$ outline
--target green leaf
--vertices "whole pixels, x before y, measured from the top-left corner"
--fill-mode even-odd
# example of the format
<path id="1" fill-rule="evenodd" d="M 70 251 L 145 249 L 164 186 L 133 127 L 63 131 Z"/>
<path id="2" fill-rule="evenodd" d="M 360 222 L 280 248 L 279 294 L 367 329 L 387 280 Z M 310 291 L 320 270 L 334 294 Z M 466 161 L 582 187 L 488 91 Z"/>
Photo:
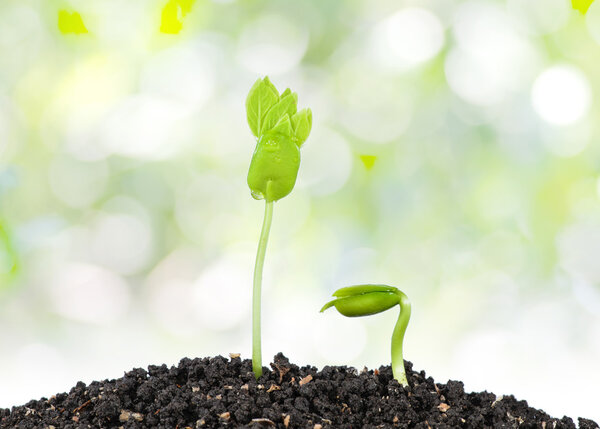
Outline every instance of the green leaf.
<path id="1" fill-rule="evenodd" d="M 290 138 L 293 136 L 293 131 L 291 122 L 290 118 L 288 114 L 284 115 L 286 116 L 281 117 L 277 124 L 269 132 L 277 133 L 281 134 Z"/>
<path id="2" fill-rule="evenodd" d="M 287 89 L 284 93 L 284 95 L 287 91 L 287 95 L 281 97 L 277 103 L 273 105 L 267 113 L 261 127 L 259 135 L 262 135 L 273 128 L 283 116 L 287 115 L 291 116 L 295 114 L 297 110 L 297 94 L 292 92 Z"/>
<path id="3" fill-rule="evenodd" d="M 250 90 L 246 100 L 247 120 L 253 134 L 258 138 L 262 135 L 261 132 L 262 124 L 268 111 L 279 101 L 279 94 L 277 90 L 267 77 L 263 79 L 258 79 Z"/>
<path id="4" fill-rule="evenodd" d="M 337 300 L 338 299 L 327 302 L 320 310 L 320 312 L 323 312 L 334 305 Z"/>
<path id="5" fill-rule="evenodd" d="M 303 109 L 295 114 L 291 118 L 295 137 L 297 140 L 299 148 L 305 142 L 309 135 L 312 127 L 312 113 L 311 109 L 307 108 L 308 109 Z"/>

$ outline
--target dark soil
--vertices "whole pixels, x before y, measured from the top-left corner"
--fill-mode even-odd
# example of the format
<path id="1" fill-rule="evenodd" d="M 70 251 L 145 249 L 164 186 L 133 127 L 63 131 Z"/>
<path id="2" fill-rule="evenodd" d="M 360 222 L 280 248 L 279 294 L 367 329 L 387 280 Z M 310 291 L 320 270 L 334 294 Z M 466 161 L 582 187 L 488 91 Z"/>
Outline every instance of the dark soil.
<path id="1" fill-rule="evenodd" d="M 512 396 L 496 396 L 491 393 L 465 393 L 462 382 L 450 381 L 446 384 L 436 383 L 423 372 L 412 372 L 412 363 L 406 362 L 410 388 L 405 389 L 394 380 L 389 365 L 376 370 L 357 372 L 354 368 L 328 366 L 319 371 L 313 367 L 297 367 L 280 354 L 257 382 L 251 371 L 251 362 L 238 357 L 224 358 L 182 359 L 178 367 L 152 366 L 147 369 L 135 369 L 116 380 L 93 382 L 88 386 L 80 382 L 67 393 L 56 394 L 49 399 L 35 400 L 11 410 L 0 409 L 0 428 L 166 428 L 173 429 L 229 427 L 268 428 L 424 428 L 576 428 L 571 418 L 554 419 L 542 411 L 528 407 L 527 401 L 518 401 Z M 599 428 L 593 421 L 579 418 L 579 428 Z"/>

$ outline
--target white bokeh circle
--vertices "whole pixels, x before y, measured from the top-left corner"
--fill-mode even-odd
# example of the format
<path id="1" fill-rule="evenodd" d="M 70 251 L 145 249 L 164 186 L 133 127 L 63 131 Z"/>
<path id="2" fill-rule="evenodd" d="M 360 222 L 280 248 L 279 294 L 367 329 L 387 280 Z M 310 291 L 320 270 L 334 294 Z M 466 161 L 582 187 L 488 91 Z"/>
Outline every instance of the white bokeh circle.
<path id="1" fill-rule="evenodd" d="M 563 126 L 572 124 L 584 117 L 591 105 L 592 99 L 590 85 L 587 78 L 582 71 L 571 65 L 556 65 L 545 69 L 536 79 L 531 90 L 531 99 L 534 110 L 543 120 L 553 125 Z"/>
<path id="2" fill-rule="evenodd" d="M 536 51 L 526 37 L 520 33 L 518 24 L 501 8 L 493 4 L 472 1 L 463 3 L 458 7 L 454 16 L 452 28 L 456 43 L 446 57 L 445 72 L 450 89 L 465 101 L 480 106 L 491 106 L 502 102 L 512 93 L 516 93 L 524 87 L 536 69 L 537 59 Z"/>
<path id="3" fill-rule="evenodd" d="M 129 307 L 131 296 L 127 282 L 121 277 L 114 273 L 99 266 L 88 264 L 77 264 L 73 263 L 65 266 L 60 269 L 48 284 L 48 289 L 53 307 L 60 315 L 66 318 L 83 322 L 101 325 L 108 324 L 116 321 L 125 315 Z"/>
<path id="4" fill-rule="evenodd" d="M 271 14 L 261 16 L 256 20 L 247 24 L 242 33 L 239 40 L 237 56 L 241 64 L 247 69 L 258 74 L 276 75 L 290 70 L 299 64 L 307 49 L 309 37 L 308 31 L 300 26 L 295 22 L 283 16 Z"/>
<path id="5" fill-rule="evenodd" d="M 402 70 L 417 65 L 430 59 L 439 53 L 444 43 L 444 29 L 439 19 L 431 12 L 425 9 L 409 7 L 398 11 L 378 23 L 373 30 L 368 45 L 369 51 L 377 62 L 385 68 L 398 69 Z"/>

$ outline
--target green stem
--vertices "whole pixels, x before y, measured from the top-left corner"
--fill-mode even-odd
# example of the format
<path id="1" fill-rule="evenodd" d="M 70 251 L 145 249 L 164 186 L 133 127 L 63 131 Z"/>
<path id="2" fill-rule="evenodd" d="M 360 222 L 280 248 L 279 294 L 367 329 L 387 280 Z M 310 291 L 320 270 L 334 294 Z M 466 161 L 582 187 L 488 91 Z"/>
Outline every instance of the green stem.
<path id="1" fill-rule="evenodd" d="M 252 365 L 254 374 L 257 379 L 262 375 L 261 329 L 261 292 L 263 268 L 266 251 L 269 235 L 272 219 L 273 207 L 273 202 L 268 199 L 270 181 L 267 184 L 267 194 L 265 197 L 265 212 L 257 253 L 254 272 L 252 310 L 252 332 L 253 336 L 252 355 Z"/>
<path id="2" fill-rule="evenodd" d="M 396 293 L 399 297 L 400 313 L 392 335 L 391 353 L 392 355 L 392 369 L 394 377 L 401 384 L 406 387 L 408 386 L 407 376 L 406 375 L 403 356 L 403 344 L 404 336 L 411 314 L 411 304 L 407 296 L 402 292 L 398 290 Z"/>

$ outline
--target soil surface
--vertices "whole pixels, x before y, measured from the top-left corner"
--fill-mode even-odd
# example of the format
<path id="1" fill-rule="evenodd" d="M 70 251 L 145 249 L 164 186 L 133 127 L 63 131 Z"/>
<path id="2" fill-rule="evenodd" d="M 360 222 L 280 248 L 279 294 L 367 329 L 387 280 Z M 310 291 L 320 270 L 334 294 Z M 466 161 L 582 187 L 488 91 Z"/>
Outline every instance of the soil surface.
<path id="1" fill-rule="evenodd" d="M 459 428 L 576 428 L 571 418 L 556 419 L 510 396 L 497 396 L 491 393 L 465 393 L 462 382 L 450 381 L 446 384 L 436 383 L 422 371 L 414 373 L 411 362 L 406 363 L 410 387 L 405 389 L 393 377 L 389 365 L 375 370 L 358 371 L 353 368 L 328 366 L 319 371 L 314 367 L 297 367 L 280 354 L 257 382 L 253 375 L 250 360 L 242 360 L 237 356 L 181 360 L 178 366 L 169 368 L 165 365 L 133 370 L 116 380 L 95 381 L 88 385 L 80 382 L 69 392 L 31 401 L 23 406 L 0 410 L 0 428 L 166 428 L 170 429 L 232 427 L 267 428 Z M 581 429 L 600 428 L 594 421 L 580 418 L 578 423 Z"/>

